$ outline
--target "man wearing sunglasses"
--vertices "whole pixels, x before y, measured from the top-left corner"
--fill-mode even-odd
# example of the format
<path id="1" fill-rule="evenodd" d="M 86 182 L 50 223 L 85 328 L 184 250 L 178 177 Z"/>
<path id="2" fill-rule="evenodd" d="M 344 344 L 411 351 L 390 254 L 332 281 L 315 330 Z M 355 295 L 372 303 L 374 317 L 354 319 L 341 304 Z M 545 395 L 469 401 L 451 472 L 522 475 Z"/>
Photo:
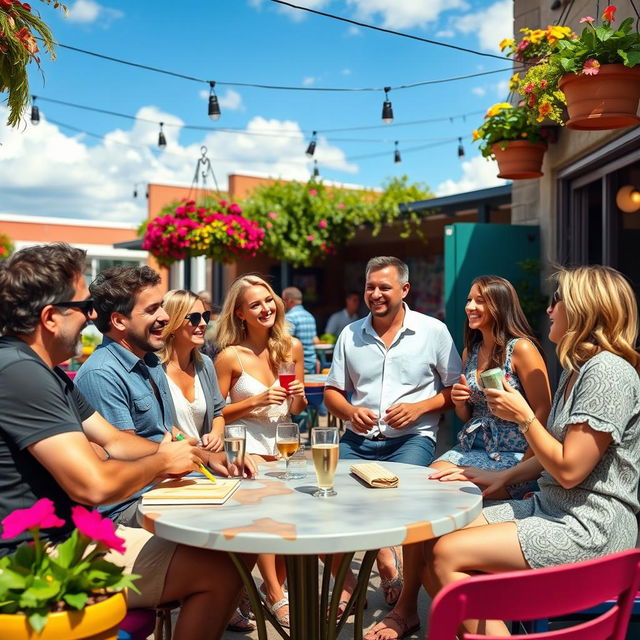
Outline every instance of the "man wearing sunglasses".
<path id="1" fill-rule="evenodd" d="M 93 506 L 120 501 L 160 478 L 187 473 L 195 469 L 202 458 L 199 450 L 187 441 L 172 441 L 168 431 L 159 443 L 116 429 L 100 415 L 57 365 L 75 354 L 81 331 L 95 316 L 84 277 L 86 253 L 62 243 L 25 248 L 12 255 L 0 268 L 0 504 L 0 521 L 17 508 L 25 508 L 46 496 L 54 502 L 57 515 L 67 521 L 67 527 L 40 530 L 41 538 L 55 542 L 70 535 L 71 509 L 76 504 Z M 118 526 L 115 533 L 125 541 L 126 554 L 111 553 L 108 559 L 141 576 L 135 583 L 142 593 L 128 592 L 129 607 L 155 607 L 160 603 L 181 600 L 182 610 L 175 633 L 183 638 L 220 637 L 236 603 L 237 594 L 241 586 L 237 572 L 226 554 L 178 545 L 156 537 L 141 528 Z M 11 539 L 0 539 L 0 556 L 10 553 L 30 537 L 25 533 Z M 109 453 L 106 457 L 97 456 L 92 444 Z"/>
<path id="2" fill-rule="evenodd" d="M 147 266 L 128 265 L 114 267 L 100 273 L 89 286 L 96 311 L 95 325 L 104 335 L 102 342 L 79 370 L 75 380 L 76 384 L 97 410 L 117 428 L 157 442 L 162 440 L 166 433 L 173 433 L 173 415 L 170 392 L 166 375 L 156 354 L 164 345 L 163 330 L 169 318 L 162 306 L 163 291 L 159 274 Z M 136 516 L 139 494 L 101 509 L 117 523 L 137 527 Z M 228 475 L 225 453 L 207 452 L 205 463 L 221 475 Z M 248 475 L 253 472 L 252 461 L 247 457 Z M 188 318 L 192 324 L 200 318 Z"/>

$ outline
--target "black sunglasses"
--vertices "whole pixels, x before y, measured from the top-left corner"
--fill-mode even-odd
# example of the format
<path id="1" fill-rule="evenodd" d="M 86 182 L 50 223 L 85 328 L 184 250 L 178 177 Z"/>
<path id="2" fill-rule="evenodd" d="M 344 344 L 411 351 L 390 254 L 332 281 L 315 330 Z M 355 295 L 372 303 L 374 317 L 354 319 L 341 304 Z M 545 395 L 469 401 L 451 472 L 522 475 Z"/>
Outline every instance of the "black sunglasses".
<path id="1" fill-rule="evenodd" d="M 93 313 L 94 307 L 94 302 L 91 298 L 86 300 L 76 301 L 63 301 L 51 303 L 54 307 L 72 308 L 76 308 L 80 310 L 88 317 Z"/>
<path id="2" fill-rule="evenodd" d="M 562 301 L 561 297 L 560 296 L 559 290 L 555 290 L 551 298 L 549 303 L 549 307 L 553 309 L 556 305 L 558 302 Z"/>
<path id="3" fill-rule="evenodd" d="M 205 323 L 209 322 L 211 315 L 211 311 L 206 311 L 202 313 L 198 312 L 193 312 L 186 315 L 185 318 L 190 322 L 193 327 L 197 327 L 200 323 L 201 319 L 203 319 Z"/>

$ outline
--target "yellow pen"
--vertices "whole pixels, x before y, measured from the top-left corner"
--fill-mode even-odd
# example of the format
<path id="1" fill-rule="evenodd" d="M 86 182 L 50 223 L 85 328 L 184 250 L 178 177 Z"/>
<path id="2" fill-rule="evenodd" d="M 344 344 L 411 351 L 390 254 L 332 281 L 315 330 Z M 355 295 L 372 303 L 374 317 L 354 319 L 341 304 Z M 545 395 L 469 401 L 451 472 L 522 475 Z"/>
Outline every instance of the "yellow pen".
<path id="1" fill-rule="evenodd" d="M 198 463 L 199 471 L 213 483 L 217 483 L 216 478 L 212 474 L 202 463 Z M 175 436 L 177 440 L 185 440 L 184 436 L 179 433 Z"/>

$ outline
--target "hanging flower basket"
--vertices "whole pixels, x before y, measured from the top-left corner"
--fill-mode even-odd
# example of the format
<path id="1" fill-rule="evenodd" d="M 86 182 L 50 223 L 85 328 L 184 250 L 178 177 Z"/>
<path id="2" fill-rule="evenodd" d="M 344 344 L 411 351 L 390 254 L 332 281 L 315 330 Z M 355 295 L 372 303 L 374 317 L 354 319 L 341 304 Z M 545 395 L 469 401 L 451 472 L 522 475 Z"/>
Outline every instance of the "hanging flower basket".
<path id="1" fill-rule="evenodd" d="M 622 64 L 605 64 L 600 66 L 597 75 L 592 75 L 569 73 L 560 78 L 559 87 L 565 94 L 569 116 L 567 127 L 579 130 L 602 130 L 615 129 L 637 125 L 640 121 L 637 112 L 640 96 L 640 66 L 628 67 Z"/>
<path id="2" fill-rule="evenodd" d="M 29 625 L 27 616 L 23 614 L 0 614 L 0 626 L 3 640 L 58 640 L 63 638 L 67 640 L 116 640 L 118 632 L 118 626 L 125 616 L 127 611 L 126 602 L 122 593 L 116 593 L 103 601 L 90 605 L 79 611 L 63 611 L 49 614 L 46 627 L 39 633 L 35 632 Z"/>
<path id="3" fill-rule="evenodd" d="M 547 146 L 544 142 L 533 143 L 523 140 L 497 142 L 491 146 L 491 151 L 498 162 L 499 172 L 498 177 L 506 179 L 516 180 L 538 178 L 542 176 L 541 166 Z"/>

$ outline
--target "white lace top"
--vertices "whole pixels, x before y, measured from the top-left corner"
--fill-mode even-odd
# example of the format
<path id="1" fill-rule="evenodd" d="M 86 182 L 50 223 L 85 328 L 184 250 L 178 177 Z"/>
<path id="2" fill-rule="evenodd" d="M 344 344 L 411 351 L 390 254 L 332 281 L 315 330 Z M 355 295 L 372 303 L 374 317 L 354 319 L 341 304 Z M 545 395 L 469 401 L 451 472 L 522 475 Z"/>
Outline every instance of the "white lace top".
<path id="1" fill-rule="evenodd" d="M 194 401 L 191 403 L 186 399 L 178 385 L 167 376 L 170 390 L 176 413 L 177 421 L 176 426 L 187 435 L 198 439 L 199 444 L 204 431 L 210 432 L 210 424 L 205 427 L 204 422 L 206 410 L 206 402 L 201 384 L 197 374 L 194 379 L 195 391 Z"/>

